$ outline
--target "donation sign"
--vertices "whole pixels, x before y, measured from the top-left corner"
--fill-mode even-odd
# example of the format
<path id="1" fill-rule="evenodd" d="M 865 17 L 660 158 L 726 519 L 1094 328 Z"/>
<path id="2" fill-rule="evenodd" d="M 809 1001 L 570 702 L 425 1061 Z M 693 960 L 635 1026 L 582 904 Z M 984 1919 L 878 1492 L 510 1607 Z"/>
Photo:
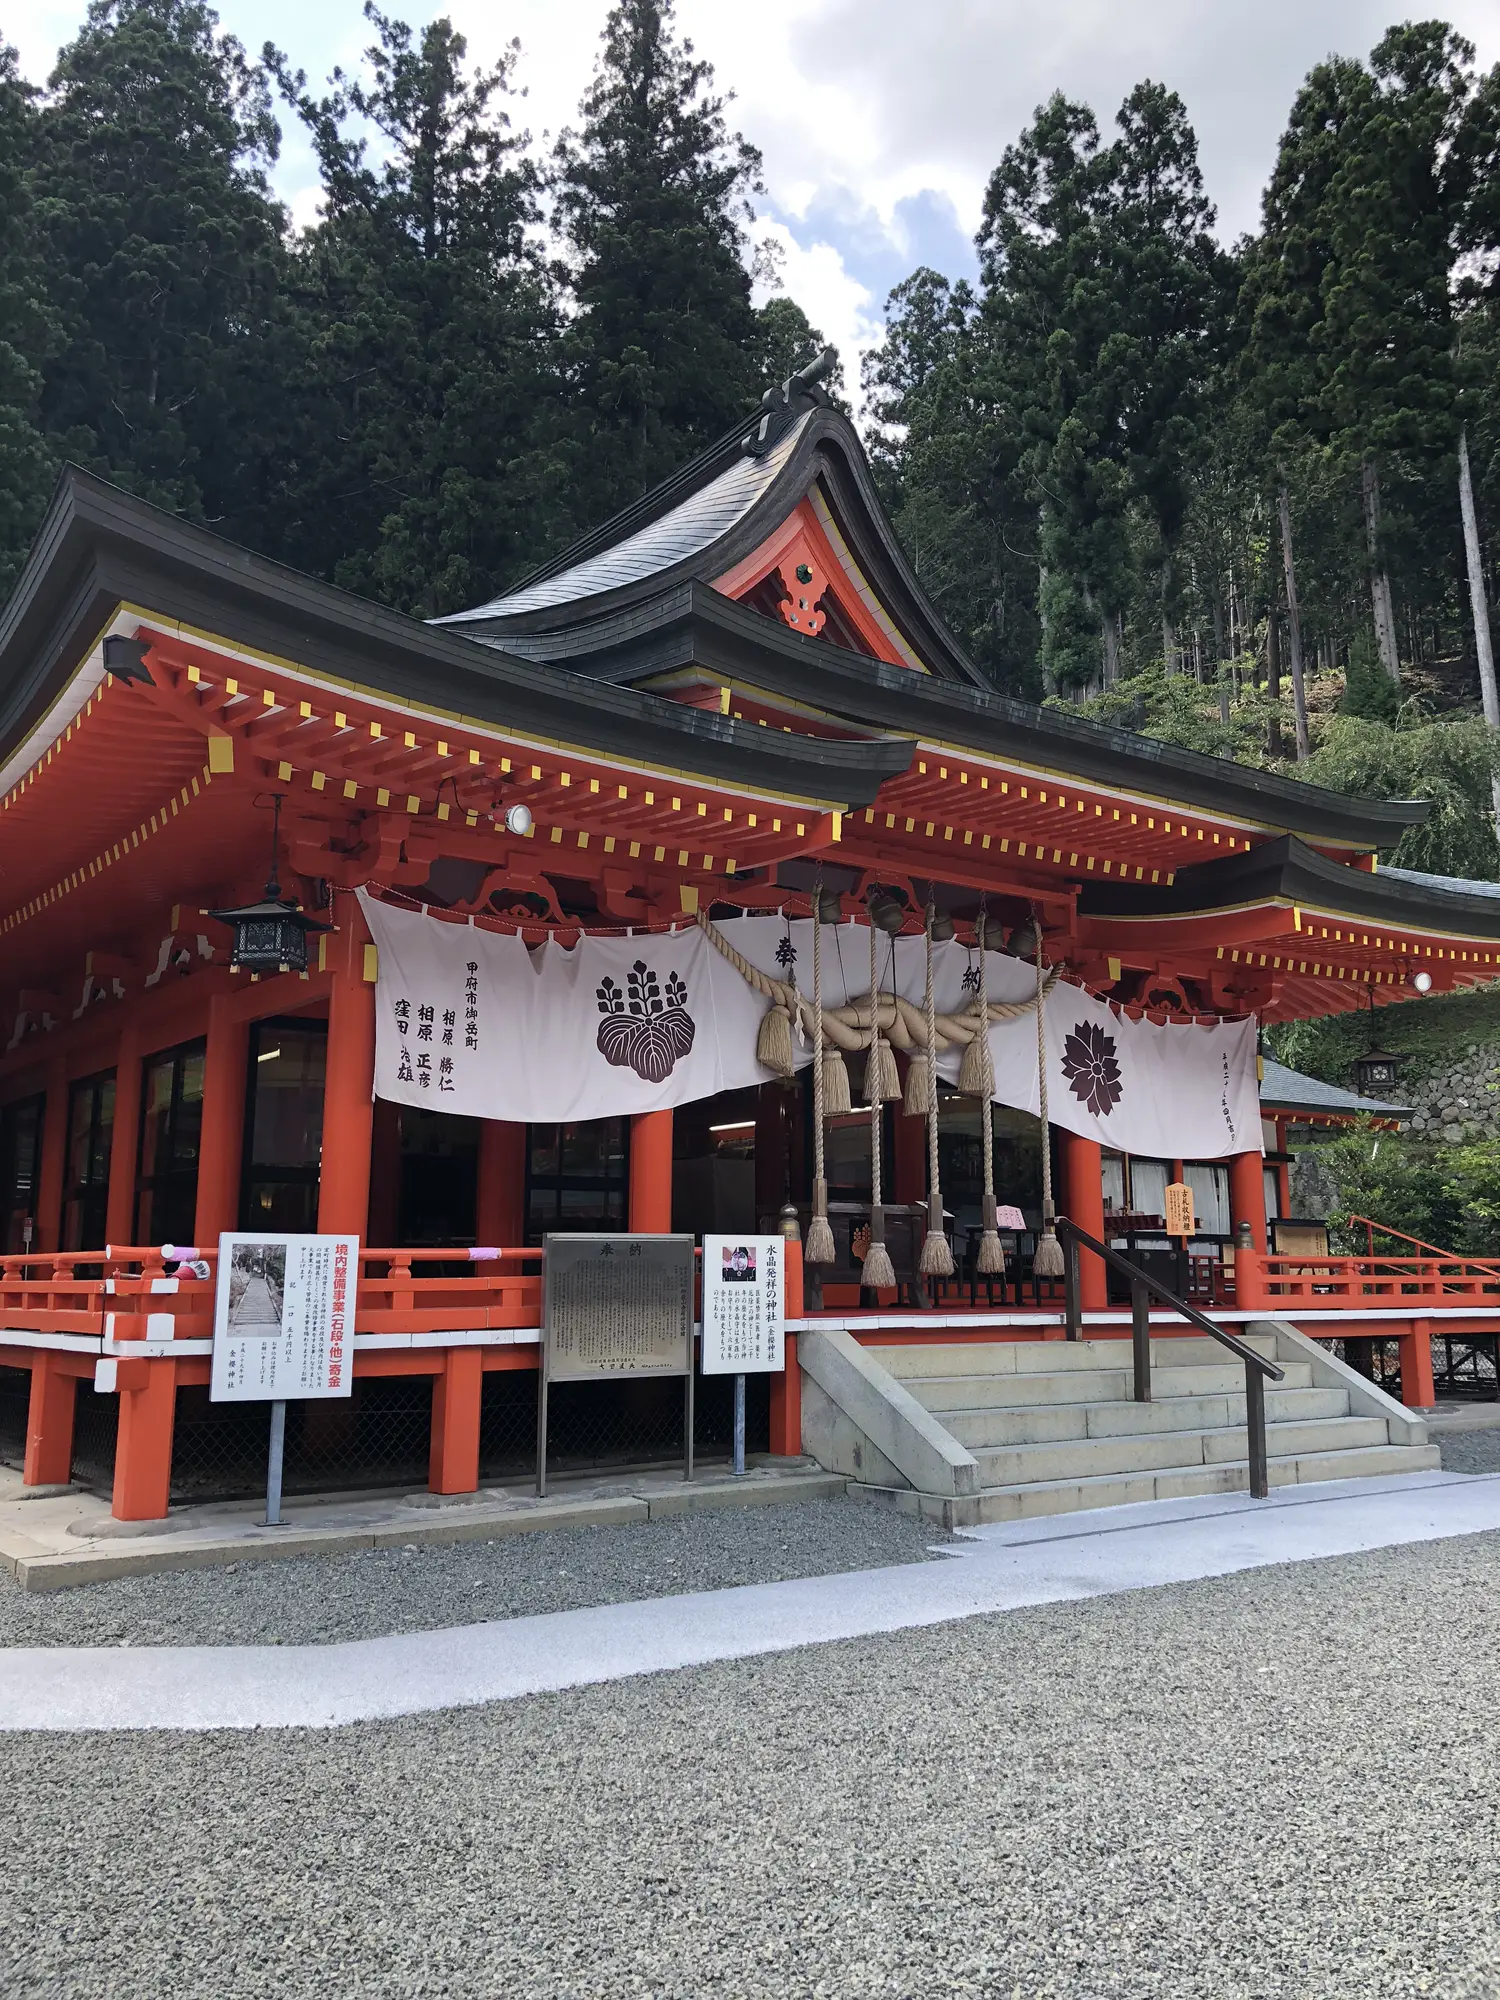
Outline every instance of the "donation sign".
<path id="1" fill-rule="evenodd" d="M 582 1381 L 624 1376 L 684 1376 L 691 1373 L 694 1245 L 692 1236 L 573 1233 L 549 1233 L 544 1240 L 544 1371 L 550 1381 Z"/>
<path id="2" fill-rule="evenodd" d="M 780 1371 L 784 1365 L 784 1305 L 783 1274 L 785 1243 L 780 1236 L 705 1235 L 703 1242 L 703 1298 L 701 1367 L 704 1374 L 743 1374 Z"/>
<path id="3" fill-rule="evenodd" d="M 1169 1183 L 1164 1190 L 1165 1224 L 1166 1234 L 1186 1239 L 1195 1233 L 1195 1221 L 1192 1189 L 1187 1183 Z"/>
<path id="4" fill-rule="evenodd" d="M 211 1377 L 211 1401 L 273 1401 L 350 1396 L 352 1386 L 353 1324 L 359 1269 L 359 1238 L 351 1235 L 223 1233 L 220 1238 Z"/>

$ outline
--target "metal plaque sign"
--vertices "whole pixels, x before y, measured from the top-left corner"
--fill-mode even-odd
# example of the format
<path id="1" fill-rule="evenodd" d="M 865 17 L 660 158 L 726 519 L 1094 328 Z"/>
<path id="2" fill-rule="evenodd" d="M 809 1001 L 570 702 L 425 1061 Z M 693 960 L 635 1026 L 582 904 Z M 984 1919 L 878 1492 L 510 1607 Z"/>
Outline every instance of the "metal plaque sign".
<path id="1" fill-rule="evenodd" d="M 231 1402 L 343 1397 L 351 1395 L 355 1305 L 359 1270 L 359 1237 L 307 1234 L 269 1235 L 226 1232 L 220 1235 L 211 1374 L 211 1400 Z"/>
<path id="2" fill-rule="evenodd" d="M 691 1373 L 694 1293 L 694 1238 L 688 1235 L 548 1234 L 544 1241 L 543 1363 L 548 1382 L 564 1382 L 647 1376 L 683 1376 Z"/>
<path id="3" fill-rule="evenodd" d="M 1196 1233 L 1192 1187 L 1185 1183 L 1169 1183 L 1164 1190 L 1165 1228 L 1168 1235 L 1186 1238 Z"/>
<path id="4" fill-rule="evenodd" d="M 780 1371 L 784 1365 L 784 1311 L 783 1272 L 785 1241 L 779 1236 L 705 1235 L 703 1247 L 703 1301 L 701 1366 L 703 1374 L 742 1374 Z"/>

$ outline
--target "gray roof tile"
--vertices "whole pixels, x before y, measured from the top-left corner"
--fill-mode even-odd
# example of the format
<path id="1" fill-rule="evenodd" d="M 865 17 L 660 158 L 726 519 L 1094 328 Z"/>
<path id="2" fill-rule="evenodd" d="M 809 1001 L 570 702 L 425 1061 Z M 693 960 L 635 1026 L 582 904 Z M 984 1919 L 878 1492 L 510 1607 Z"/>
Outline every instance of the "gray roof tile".
<path id="1" fill-rule="evenodd" d="M 809 418 L 805 413 L 763 458 L 744 456 L 704 487 L 631 536 L 567 570 L 482 605 L 434 622 L 456 624 L 535 611 L 610 591 L 664 571 L 712 545 L 756 504 L 788 461 Z"/>

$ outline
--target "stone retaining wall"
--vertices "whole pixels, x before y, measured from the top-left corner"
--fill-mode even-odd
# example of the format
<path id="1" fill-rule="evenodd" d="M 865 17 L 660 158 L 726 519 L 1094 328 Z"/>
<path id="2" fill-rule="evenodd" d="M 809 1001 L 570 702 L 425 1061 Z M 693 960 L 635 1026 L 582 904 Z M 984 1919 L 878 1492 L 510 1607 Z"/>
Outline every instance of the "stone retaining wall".
<path id="1" fill-rule="evenodd" d="M 1399 1082 L 1391 1094 L 1396 1100 L 1412 1106 L 1414 1115 L 1407 1129 L 1414 1134 L 1449 1144 L 1470 1143 L 1500 1137 L 1500 1045 L 1492 1042 L 1474 1046 L 1425 1077 L 1404 1066 L 1398 1073 Z"/>

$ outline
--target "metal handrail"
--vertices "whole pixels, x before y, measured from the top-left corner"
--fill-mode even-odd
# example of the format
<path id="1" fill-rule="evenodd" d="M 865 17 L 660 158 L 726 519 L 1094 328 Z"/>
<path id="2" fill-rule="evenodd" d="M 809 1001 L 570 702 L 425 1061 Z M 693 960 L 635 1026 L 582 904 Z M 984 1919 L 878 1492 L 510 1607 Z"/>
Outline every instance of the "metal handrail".
<path id="1" fill-rule="evenodd" d="M 1064 1217 L 1057 1220 L 1056 1231 L 1064 1250 L 1066 1338 L 1076 1341 L 1082 1337 L 1079 1274 L 1079 1249 L 1088 1249 L 1128 1279 L 1131 1290 L 1134 1401 L 1149 1404 L 1151 1396 L 1150 1300 L 1152 1296 L 1238 1357 L 1245 1368 L 1249 1481 L 1252 1498 L 1268 1498 L 1269 1486 L 1264 1390 L 1266 1380 L 1283 1381 L 1285 1371 L 1182 1299 L 1137 1264 Z"/>

